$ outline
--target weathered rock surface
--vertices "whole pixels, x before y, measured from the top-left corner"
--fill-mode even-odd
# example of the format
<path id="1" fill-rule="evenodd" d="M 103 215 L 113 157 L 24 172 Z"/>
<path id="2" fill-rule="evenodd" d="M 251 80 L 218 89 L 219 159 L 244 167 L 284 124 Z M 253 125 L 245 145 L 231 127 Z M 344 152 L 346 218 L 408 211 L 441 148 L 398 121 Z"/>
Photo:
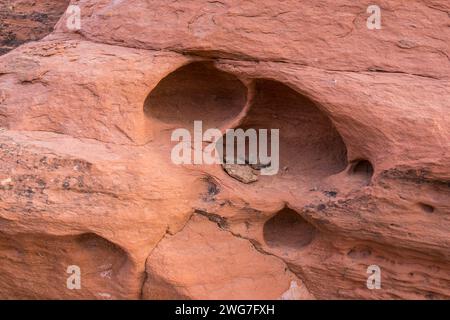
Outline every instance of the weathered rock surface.
<path id="1" fill-rule="evenodd" d="M 63 14 L 54 32 L 40 41 L 27 43 L 0 57 L 0 298 L 190 299 L 207 298 L 308 299 L 400 298 L 423 299 L 450 299 L 450 23 L 450 6 L 446 0 L 381 1 L 382 30 L 366 29 L 368 2 L 300 1 L 185 1 L 181 2 L 81 0 L 82 27 L 78 33 L 67 30 Z M 201 120 L 217 128 L 280 128 L 280 172 L 274 176 L 260 176 L 248 185 L 227 174 L 220 165 L 175 165 L 170 158 L 173 143 L 169 137 L 172 129 L 192 126 L 192 120 Z M 81 290 L 67 289 L 67 267 L 74 264 L 81 268 Z M 367 289 L 367 267 L 374 264 L 381 268 L 381 290 Z M 20 41 L 38 39 L 26 21 Z M 44 8 L 49 1 L 35 2 Z"/>

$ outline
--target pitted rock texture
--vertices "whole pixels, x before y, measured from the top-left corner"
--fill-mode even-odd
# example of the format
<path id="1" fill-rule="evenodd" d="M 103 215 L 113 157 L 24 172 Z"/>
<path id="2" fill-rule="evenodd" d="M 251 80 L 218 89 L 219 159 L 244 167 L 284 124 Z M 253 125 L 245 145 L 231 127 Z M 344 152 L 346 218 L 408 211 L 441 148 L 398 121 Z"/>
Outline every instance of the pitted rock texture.
<path id="1" fill-rule="evenodd" d="M 6 53 L 16 47 L 26 42 L 39 40 L 52 32 L 56 23 L 68 7 L 70 0 L 40 0 L 36 1 L 32 0 L 4 0 L 0 2 L 0 55 Z"/>
<path id="2" fill-rule="evenodd" d="M 82 28 L 77 33 L 66 29 L 67 14 L 63 14 L 52 33 L 39 41 L 26 43 L 0 57 L 0 298 L 42 299 L 450 299 L 450 49 L 450 6 L 445 0 L 381 1 L 382 30 L 369 30 L 366 25 L 368 1 L 244 1 L 134 1 L 84 0 L 70 2 L 81 6 Z M 182 127 L 191 130 L 194 120 L 202 120 L 205 126 L 221 129 L 280 129 L 280 162 L 278 175 L 259 175 L 249 184 L 227 173 L 220 164 L 175 165 L 171 160 L 171 130 Z M 381 268 L 381 290 L 367 289 L 367 268 L 373 264 Z M 81 267 L 81 290 L 67 289 L 68 265 Z M 36 40 L 44 35 L 24 20 L 20 19 L 23 41 Z M 32 12 L 47 1 L 15 1 Z M 50 13 L 44 25 L 54 24 Z"/>

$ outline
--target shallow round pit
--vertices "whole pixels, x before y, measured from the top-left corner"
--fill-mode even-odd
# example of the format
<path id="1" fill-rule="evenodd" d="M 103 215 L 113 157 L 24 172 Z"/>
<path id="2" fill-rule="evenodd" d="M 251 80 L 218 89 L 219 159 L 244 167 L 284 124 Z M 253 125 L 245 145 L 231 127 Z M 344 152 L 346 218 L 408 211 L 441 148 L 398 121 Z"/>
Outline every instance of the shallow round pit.
<path id="1" fill-rule="evenodd" d="M 311 243 L 314 238 L 316 231 L 315 227 L 304 219 L 295 211 L 289 208 L 284 208 L 265 223 L 263 230 L 264 240 L 269 247 L 283 249 L 299 249 L 306 246 Z"/>
<path id="2" fill-rule="evenodd" d="M 239 115 L 246 103 L 247 89 L 243 83 L 233 75 L 216 69 L 211 62 L 195 62 L 182 67 L 165 77 L 148 96 L 144 105 L 144 111 L 151 118 L 169 124 L 189 128 L 198 120 L 203 121 L 203 130 L 222 127 Z"/>

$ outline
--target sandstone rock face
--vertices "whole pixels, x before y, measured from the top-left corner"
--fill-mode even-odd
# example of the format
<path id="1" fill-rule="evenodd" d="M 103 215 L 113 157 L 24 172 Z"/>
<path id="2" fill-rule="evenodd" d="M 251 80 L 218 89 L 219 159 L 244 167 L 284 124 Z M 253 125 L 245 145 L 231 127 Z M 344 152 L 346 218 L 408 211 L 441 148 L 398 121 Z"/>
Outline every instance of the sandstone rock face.
<path id="1" fill-rule="evenodd" d="M 39 299 L 429 299 L 450 299 L 450 6 L 446 0 L 380 1 L 382 29 L 367 29 L 369 1 L 223 1 L 134 1 L 83 0 L 70 2 L 81 9 L 81 30 L 68 30 L 67 1 L 18 1 L 1 4 L 0 100 L 0 298 Z M 275 175 L 260 175 L 250 166 L 230 174 L 219 164 L 176 165 L 171 159 L 173 129 L 191 129 L 195 120 L 201 120 L 205 128 L 279 129 L 279 172 Z M 381 272 L 381 289 L 367 288 L 370 266 L 377 266 Z M 80 267 L 80 289 L 67 287 L 69 266 Z M 9 50 L 26 41 L 39 39 L 48 34 L 58 18 L 54 31 L 44 38 Z M 35 22 L 33 12 L 42 12 L 47 18 Z M 248 169 L 255 175 L 245 180 Z"/>

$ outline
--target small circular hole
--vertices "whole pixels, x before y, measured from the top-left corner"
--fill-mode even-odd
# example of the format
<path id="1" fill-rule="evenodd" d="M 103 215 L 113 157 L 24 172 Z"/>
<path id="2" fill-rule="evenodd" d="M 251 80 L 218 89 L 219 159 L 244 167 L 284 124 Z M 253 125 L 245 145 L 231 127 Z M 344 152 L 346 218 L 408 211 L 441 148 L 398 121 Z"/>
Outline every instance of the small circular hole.
<path id="1" fill-rule="evenodd" d="M 354 164 L 352 172 L 353 172 L 353 174 L 363 175 L 369 177 L 369 178 L 372 177 L 374 170 L 372 164 L 367 160 L 359 160 Z"/>
<path id="2" fill-rule="evenodd" d="M 353 179 L 360 181 L 361 185 L 369 185 L 374 172 L 373 166 L 372 165 L 368 160 L 362 159 L 361 160 L 357 160 L 353 162 L 351 168 L 349 172 L 353 177 Z"/>
<path id="3" fill-rule="evenodd" d="M 428 213 L 433 213 L 435 209 L 434 208 L 433 206 L 423 203 L 419 203 L 420 208 L 425 212 Z"/>

